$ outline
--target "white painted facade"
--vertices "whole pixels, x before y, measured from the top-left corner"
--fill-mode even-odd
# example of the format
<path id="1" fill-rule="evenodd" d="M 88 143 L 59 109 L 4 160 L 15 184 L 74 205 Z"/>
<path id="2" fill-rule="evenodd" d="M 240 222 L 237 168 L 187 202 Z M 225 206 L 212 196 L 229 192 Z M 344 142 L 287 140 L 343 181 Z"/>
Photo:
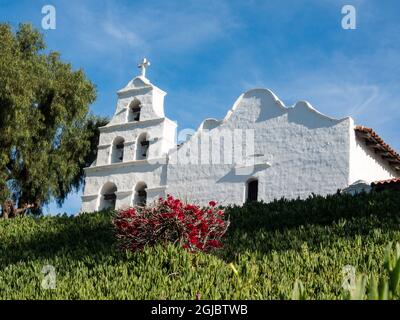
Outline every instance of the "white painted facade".
<path id="1" fill-rule="evenodd" d="M 109 200 L 115 202 L 115 207 L 119 208 L 134 205 L 138 196 L 139 189 L 145 189 L 147 201 L 153 201 L 160 195 L 164 195 L 167 185 L 167 163 L 168 151 L 175 146 L 176 123 L 164 116 L 164 97 L 166 93 L 152 84 L 144 76 L 139 76 L 128 83 L 126 87 L 118 92 L 118 99 L 115 114 L 109 123 L 100 129 L 100 134 L 97 159 L 90 167 L 85 169 L 85 187 L 82 199 L 82 206 L 81 211 L 86 212 L 98 210 L 111 205 L 104 200 L 104 195 L 110 195 L 115 194 L 115 199 Z M 122 161 L 115 158 L 115 141 L 122 142 L 123 149 Z M 134 120 L 130 115 L 132 108 L 140 106 L 140 115 L 139 120 Z M 147 140 L 149 145 L 144 157 L 141 142 Z"/>
<path id="2" fill-rule="evenodd" d="M 352 184 L 358 180 L 363 180 L 369 183 L 380 180 L 385 180 L 397 177 L 399 174 L 394 171 L 388 163 L 387 161 L 383 161 L 381 157 L 369 148 L 366 145 L 360 138 L 356 137 L 354 130 L 352 129 L 351 134 L 350 156 L 351 154 L 350 163 L 350 178 L 349 183 Z"/>
<path id="3" fill-rule="evenodd" d="M 166 93 L 152 84 L 145 76 L 145 65 L 141 65 L 142 74 L 128 83 L 126 87 L 119 91 L 116 111 L 110 123 L 100 129 L 100 137 L 97 160 L 90 167 L 85 169 L 86 178 L 81 212 L 95 211 L 108 206 L 119 208 L 141 204 L 143 196 L 148 203 L 168 194 L 201 204 L 207 204 L 211 199 L 223 204 L 243 204 L 249 196 L 249 181 L 258 181 L 257 200 L 270 201 L 280 198 L 306 198 L 312 193 L 324 195 L 335 193 L 339 189 L 344 189 L 357 180 L 373 181 L 391 178 L 400 174 L 367 148 L 354 132 L 353 118 L 334 119 L 319 113 L 307 102 L 301 101 L 288 108 L 269 89 L 252 89 L 241 95 L 223 120 L 208 119 L 203 122 L 195 134 L 178 148 L 176 134 L 177 124 L 164 116 L 164 97 Z M 142 141 L 148 141 L 148 148 L 143 155 Z M 140 110 L 139 120 L 133 111 Z"/>

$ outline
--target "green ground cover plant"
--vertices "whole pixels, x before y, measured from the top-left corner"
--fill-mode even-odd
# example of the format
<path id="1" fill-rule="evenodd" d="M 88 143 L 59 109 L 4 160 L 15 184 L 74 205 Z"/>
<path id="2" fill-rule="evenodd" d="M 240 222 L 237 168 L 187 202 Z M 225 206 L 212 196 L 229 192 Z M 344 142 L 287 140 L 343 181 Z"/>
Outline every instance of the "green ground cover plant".
<path id="1" fill-rule="evenodd" d="M 312 299 L 384 298 L 399 299 L 399 292 L 392 289 L 398 278 L 395 268 L 399 268 L 395 243 L 400 242 L 400 193 L 395 191 L 389 192 L 354 195 L 313 196 L 305 200 L 278 200 L 271 203 L 253 203 L 224 209 L 231 224 L 223 240 L 223 248 L 209 253 L 191 253 L 175 245 L 147 247 L 141 252 L 123 252 L 118 248 L 111 220 L 114 212 L 87 213 L 74 217 L 61 216 L 21 217 L 14 219 L 0 219 L 0 299 L 195 299 L 198 292 L 202 299 Z M 353 266 L 356 272 L 361 288 L 351 296 L 342 288 L 344 266 Z M 41 286 L 47 274 L 42 272 L 45 265 L 54 266 L 56 284 L 54 289 L 46 289 Z M 388 285 L 388 290 L 380 288 Z"/>

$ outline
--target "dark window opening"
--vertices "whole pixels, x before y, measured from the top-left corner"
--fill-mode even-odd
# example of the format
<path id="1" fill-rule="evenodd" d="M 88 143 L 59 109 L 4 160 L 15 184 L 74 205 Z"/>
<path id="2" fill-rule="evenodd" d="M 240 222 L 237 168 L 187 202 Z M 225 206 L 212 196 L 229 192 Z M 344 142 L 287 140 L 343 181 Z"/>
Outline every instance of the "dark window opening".
<path id="1" fill-rule="evenodd" d="M 116 149 L 118 153 L 118 155 L 117 156 L 119 161 L 122 162 L 123 160 L 124 149 L 124 145 L 125 144 L 121 143 L 117 145 L 116 144 Z"/>
<path id="2" fill-rule="evenodd" d="M 118 163 L 123 161 L 124 153 L 124 140 L 121 138 L 116 138 L 116 140 L 114 141 L 112 153 L 111 158 L 111 163 Z"/>
<path id="3" fill-rule="evenodd" d="M 140 107 L 136 107 L 131 109 L 131 117 L 132 121 L 139 121 L 140 119 L 140 113 L 141 109 Z"/>
<path id="4" fill-rule="evenodd" d="M 129 107 L 129 111 L 128 120 L 129 122 L 134 121 L 139 121 L 140 119 L 141 108 L 141 104 L 140 101 L 135 98 L 132 102 Z"/>
<path id="5" fill-rule="evenodd" d="M 142 160 L 147 158 L 148 157 L 148 153 L 150 142 L 148 139 L 147 134 L 145 133 L 139 136 L 137 144 L 136 159 L 138 160 Z"/>
<path id="6" fill-rule="evenodd" d="M 99 210 L 108 209 L 115 209 L 117 196 L 116 198 L 117 187 L 113 183 L 107 182 L 103 187 L 100 194 L 100 199 Z"/>
<path id="7" fill-rule="evenodd" d="M 113 192 L 113 194 L 104 194 L 104 200 L 110 201 L 114 201 L 116 200 L 116 196 Z"/>
<path id="8" fill-rule="evenodd" d="M 144 207 L 145 205 L 146 207 L 147 199 L 147 192 L 146 190 L 147 186 L 145 183 L 141 182 L 140 184 L 139 182 L 135 189 L 136 190 L 134 200 L 135 205 Z"/>
<path id="9" fill-rule="evenodd" d="M 149 141 L 146 140 L 141 142 L 142 150 L 142 155 L 145 159 L 147 157 L 147 153 L 149 146 Z"/>
<path id="10" fill-rule="evenodd" d="M 258 181 L 259 180 L 255 179 L 250 181 L 247 183 L 247 197 L 246 202 L 256 202 L 258 197 Z"/>

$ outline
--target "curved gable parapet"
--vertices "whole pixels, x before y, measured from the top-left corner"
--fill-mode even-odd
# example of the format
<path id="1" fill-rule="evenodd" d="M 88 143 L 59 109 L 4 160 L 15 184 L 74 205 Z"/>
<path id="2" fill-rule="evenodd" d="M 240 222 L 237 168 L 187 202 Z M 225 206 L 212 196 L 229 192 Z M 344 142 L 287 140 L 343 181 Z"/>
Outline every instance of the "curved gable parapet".
<path id="1" fill-rule="evenodd" d="M 153 86 L 148 79 L 147 79 L 139 76 L 134 78 L 127 83 L 125 87 L 116 92 L 120 96 L 124 94 L 133 90 L 140 90 L 151 89 Z"/>
<path id="2" fill-rule="evenodd" d="M 320 112 L 313 107 L 309 102 L 305 101 L 297 101 L 293 107 L 287 108 L 287 115 L 288 121 L 294 123 L 308 127 L 310 129 L 325 127 L 329 127 L 341 122 L 349 118 L 349 117 L 338 119 L 330 117 Z"/>
<path id="3" fill-rule="evenodd" d="M 119 96 L 123 96 L 128 93 L 132 91 L 144 91 L 153 90 L 157 91 L 162 94 L 166 95 L 166 92 L 157 87 L 151 83 L 148 79 L 141 76 L 138 76 L 128 82 L 126 86 L 118 91 L 117 94 Z"/>
<path id="4" fill-rule="evenodd" d="M 258 97 L 262 99 L 268 100 L 268 99 L 275 104 L 278 108 L 282 110 L 286 108 L 285 107 L 284 103 L 269 89 L 265 88 L 255 88 L 249 90 L 244 93 L 243 98 L 247 98 Z"/>
<path id="5" fill-rule="evenodd" d="M 256 123 L 266 121 L 275 118 L 285 116 L 289 122 L 304 126 L 310 129 L 325 127 L 330 127 L 351 117 L 347 117 L 340 119 L 336 119 L 328 116 L 318 111 L 308 101 L 298 101 L 292 106 L 287 107 L 271 90 L 264 88 L 257 88 L 246 91 L 239 96 L 234 103 L 232 107 L 227 113 L 223 120 L 219 120 L 211 118 L 204 120 L 200 125 L 193 136 L 181 144 L 180 146 L 187 144 L 192 138 L 200 134 L 204 130 L 212 130 L 226 124 L 238 121 L 243 122 L 247 121 L 251 123 Z"/>
<path id="6" fill-rule="evenodd" d="M 294 106 L 290 108 L 286 108 L 290 111 L 290 110 L 294 110 L 295 113 L 297 109 L 298 110 L 303 110 L 301 111 L 312 113 L 316 115 L 322 119 L 329 120 L 331 120 L 335 122 L 340 122 L 348 118 L 349 117 L 338 119 L 331 117 L 328 116 L 315 109 L 308 101 L 302 100 L 297 102 L 296 102 Z"/>
<path id="7" fill-rule="evenodd" d="M 141 88 L 149 86 L 151 86 L 151 84 L 149 80 L 140 76 L 138 76 L 136 77 L 130 81 L 128 83 L 126 87 L 126 88 L 130 88 L 132 87 L 137 88 Z"/>
<path id="8" fill-rule="evenodd" d="M 250 110 L 251 109 L 258 108 L 259 110 L 268 111 L 268 109 L 271 113 L 280 115 L 284 113 L 286 108 L 283 103 L 271 90 L 264 88 L 256 88 L 247 91 L 238 97 L 233 106 L 228 112 L 224 119 L 224 122 L 229 121 L 233 115 L 243 109 L 244 114 L 246 112 L 246 108 Z M 258 110 L 251 110 L 256 111 Z"/>
<path id="9" fill-rule="evenodd" d="M 286 115 L 290 121 L 310 127 L 330 126 L 349 118 L 336 119 L 328 116 L 318 111 L 307 101 L 297 101 L 294 106 L 287 107 L 270 89 L 256 88 L 243 93 L 235 102 L 232 108 L 227 114 L 224 119 L 224 122 L 236 121 L 239 118 L 246 121 L 261 122 L 274 118 Z"/>
<path id="10" fill-rule="evenodd" d="M 221 120 L 218 120 L 214 118 L 208 118 L 204 120 L 199 127 L 199 130 L 211 130 L 219 126 L 222 122 Z"/>

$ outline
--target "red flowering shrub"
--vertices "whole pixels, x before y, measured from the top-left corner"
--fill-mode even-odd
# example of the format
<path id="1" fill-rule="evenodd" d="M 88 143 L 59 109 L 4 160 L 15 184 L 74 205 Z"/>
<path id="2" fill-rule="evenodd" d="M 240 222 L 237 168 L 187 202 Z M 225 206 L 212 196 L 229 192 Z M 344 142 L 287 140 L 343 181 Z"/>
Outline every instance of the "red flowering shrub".
<path id="1" fill-rule="evenodd" d="M 209 206 L 202 208 L 196 205 L 184 203 L 180 200 L 168 195 L 167 199 L 160 198 L 154 205 L 143 207 L 134 207 L 118 211 L 113 219 L 113 223 L 116 229 L 117 237 L 119 243 L 123 249 L 134 251 L 143 249 L 147 245 L 153 245 L 157 243 L 166 243 L 168 242 L 177 243 L 190 251 L 208 251 L 222 247 L 221 240 L 229 225 L 229 221 L 224 219 L 224 211 L 216 207 L 216 201 L 210 201 Z"/>

